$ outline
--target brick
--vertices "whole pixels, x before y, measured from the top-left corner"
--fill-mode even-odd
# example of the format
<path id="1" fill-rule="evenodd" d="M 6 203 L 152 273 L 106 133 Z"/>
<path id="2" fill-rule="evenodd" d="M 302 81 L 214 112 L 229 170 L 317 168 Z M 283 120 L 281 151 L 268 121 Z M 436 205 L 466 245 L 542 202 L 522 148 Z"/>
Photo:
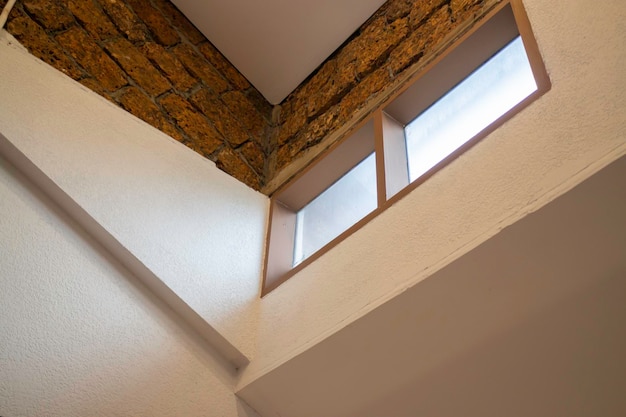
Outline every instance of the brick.
<path id="1" fill-rule="evenodd" d="M 269 126 L 267 122 L 256 110 L 253 105 L 241 91 L 231 91 L 226 93 L 221 97 L 225 104 L 226 104 L 233 114 L 237 115 L 240 121 L 258 142 L 264 141 L 266 130 Z"/>
<path id="2" fill-rule="evenodd" d="M 399 73 L 409 66 L 417 62 L 445 37 L 452 29 L 452 23 L 448 6 L 444 5 L 437 10 L 426 22 L 416 30 L 395 49 L 391 54 L 388 60 L 388 67 L 394 75 Z"/>
<path id="3" fill-rule="evenodd" d="M 299 146 L 301 150 L 315 145 L 322 141 L 326 136 L 338 126 L 338 117 L 341 111 L 341 105 L 335 105 L 310 123 L 305 127 L 298 136 Z"/>
<path id="4" fill-rule="evenodd" d="M 338 102 L 356 82 L 356 73 L 353 65 L 339 66 L 338 60 L 331 60 L 326 62 L 304 87 L 301 94 L 306 98 L 307 114 L 307 118 L 312 118 L 325 111 L 330 107 Z"/>
<path id="5" fill-rule="evenodd" d="M 208 157 L 223 144 L 223 139 L 221 136 L 203 115 L 193 108 L 191 104 L 183 98 L 175 94 L 171 94 L 160 100 L 160 104 L 165 110 L 176 122 L 178 126 L 188 137 L 187 145 L 201 154 Z"/>
<path id="6" fill-rule="evenodd" d="M 249 87 L 245 92 L 246 97 L 247 97 L 259 113 L 269 122 L 273 121 L 272 120 L 273 107 L 257 89 L 253 87 Z"/>
<path id="7" fill-rule="evenodd" d="M 242 90 L 250 88 L 250 83 L 209 41 L 198 45 L 199 50 L 208 61 L 214 67 L 236 88 Z"/>
<path id="8" fill-rule="evenodd" d="M 375 67 L 384 61 L 393 48 L 403 39 L 408 35 L 408 18 L 397 19 L 389 25 L 384 17 L 380 17 L 367 26 L 360 35 L 344 47 L 340 53 L 338 59 L 338 64 L 340 68 L 346 68 L 348 63 L 354 62 L 357 78 L 369 72 Z"/>
<path id="9" fill-rule="evenodd" d="M 99 0 L 100 3 L 105 11 L 120 31 L 130 40 L 134 42 L 140 41 L 144 41 L 148 39 L 148 33 L 146 28 L 130 8 L 125 3 L 120 0 Z"/>
<path id="10" fill-rule="evenodd" d="M 342 99 L 340 104 L 339 123 L 347 122 L 354 114 L 388 85 L 390 80 L 389 73 L 386 68 L 380 68 L 370 74 L 364 79 Z"/>
<path id="11" fill-rule="evenodd" d="M 239 148 L 240 154 L 244 157 L 247 162 L 255 171 L 259 176 L 262 176 L 264 172 L 264 168 L 265 156 L 263 151 L 260 145 L 252 141 L 247 142 Z"/>
<path id="12" fill-rule="evenodd" d="M 70 0 L 68 3 L 68 9 L 72 12 L 76 19 L 85 29 L 93 37 L 100 40 L 104 40 L 112 38 L 119 35 L 119 33 L 115 26 L 101 9 L 93 0 Z"/>
<path id="13" fill-rule="evenodd" d="M 206 40 L 205 36 L 181 13 L 175 5 L 168 0 L 154 0 L 153 2 L 160 11 L 171 21 L 172 25 L 178 29 L 191 43 L 196 44 Z"/>
<path id="14" fill-rule="evenodd" d="M 95 78 L 99 81 L 104 89 L 108 91 L 114 91 L 127 84 L 126 76 L 121 70 L 103 50 L 81 29 L 74 27 L 67 31 L 56 36 L 56 40 L 62 45 L 77 62 Z"/>
<path id="15" fill-rule="evenodd" d="M 483 3 L 483 0 L 450 0 L 450 7 L 453 14 L 459 13 L 472 8 L 477 5 Z"/>
<path id="16" fill-rule="evenodd" d="M 278 144 L 282 145 L 291 139 L 307 122 L 307 109 L 305 97 L 301 94 L 301 90 L 290 95 L 281 106 L 280 117 L 280 122 L 278 136 Z"/>
<path id="17" fill-rule="evenodd" d="M 172 54 L 160 45 L 148 41 L 142 48 L 142 51 L 149 60 L 158 68 L 163 72 L 176 89 L 183 91 L 187 91 L 197 84 L 199 82 L 190 75 L 176 56 Z"/>
<path id="18" fill-rule="evenodd" d="M 168 46 L 174 45 L 180 41 L 180 38 L 175 29 L 173 29 L 165 17 L 146 0 L 126 0 L 140 19 L 145 23 L 153 37 L 156 41 L 163 45 Z"/>
<path id="19" fill-rule="evenodd" d="M 85 78 L 78 81 L 87 88 L 114 103 L 117 104 L 107 92 L 105 92 L 100 83 L 96 79 L 92 78 Z"/>
<path id="20" fill-rule="evenodd" d="M 10 20 L 7 26 L 7 30 L 25 47 L 35 56 L 74 79 L 78 79 L 83 76 L 83 72 L 66 54 L 57 43 L 52 40 L 39 25 L 29 18 L 25 16 L 21 16 Z"/>
<path id="21" fill-rule="evenodd" d="M 452 20 L 458 25 L 471 19 L 473 20 L 480 12 L 485 5 L 485 2 L 480 0 L 467 0 L 463 2 L 459 1 L 455 2 L 451 2 L 455 4 L 454 8 L 451 4 Z"/>
<path id="22" fill-rule="evenodd" d="M 229 84 L 211 65 L 188 44 L 179 44 L 171 50 L 189 72 L 195 77 L 200 79 L 210 88 L 219 94 L 225 91 L 229 88 Z"/>
<path id="23" fill-rule="evenodd" d="M 409 14 L 413 4 L 420 3 L 420 1 L 415 2 L 410 0 L 388 0 L 382 7 L 384 16 L 386 17 L 388 24 L 398 19 L 406 17 Z"/>
<path id="24" fill-rule="evenodd" d="M 224 105 L 214 93 L 203 87 L 190 97 L 190 101 L 199 108 L 202 112 L 213 124 L 229 143 L 235 147 L 250 139 L 250 135 L 239 122 L 231 113 L 229 109 Z"/>
<path id="25" fill-rule="evenodd" d="M 409 17 L 410 27 L 415 28 L 424 23 L 424 19 L 430 15 L 438 8 L 448 0 L 424 0 L 422 1 L 418 1 L 413 3 Z"/>
<path id="26" fill-rule="evenodd" d="M 158 129 L 179 141 L 184 141 L 184 137 L 168 120 L 160 108 L 147 96 L 135 87 L 130 87 L 122 93 L 118 99 L 119 104 L 127 111 L 141 119 L 147 123 Z"/>
<path id="27" fill-rule="evenodd" d="M 74 19 L 72 15 L 60 1 L 56 0 L 24 0 L 23 5 L 26 10 L 33 18 L 36 21 L 45 28 L 53 31 L 65 29 L 74 24 Z"/>
<path id="28" fill-rule="evenodd" d="M 119 38 L 106 44 L 106 49 L 110 54 L 130 77 L 147 92 L 154 96 L 158 96 L 171 88 L 170 84 L 167 80 L 135 46 L 127 40 L 123 38 Z"/>
<path id="29" fill-rule="evenodd" d="M 260 188 L 260 179 L 255 173 L 241 158 L 237 153 L 228 147 L 224 147 L 217 155 L 215 160 L 217 167 L 249 186 L 257 190 Z"/>

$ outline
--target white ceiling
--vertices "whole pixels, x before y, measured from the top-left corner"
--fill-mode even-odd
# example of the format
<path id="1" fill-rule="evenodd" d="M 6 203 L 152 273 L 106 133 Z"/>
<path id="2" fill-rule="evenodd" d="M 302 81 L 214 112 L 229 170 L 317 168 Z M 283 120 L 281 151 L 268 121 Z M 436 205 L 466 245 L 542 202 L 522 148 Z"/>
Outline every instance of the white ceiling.
<path id="1" fill-rule="evenodd" d="M 241 389 L 238 394 L 263 416 L 337 417 L 490 416 L 540 417 L 581 415 L 626 416 L 625 382 L 626 322 L 626 195 L 624 188 L 626 161 L 623 157 L 536 212 L 529 215 L 439 271 L 303 353 L 293 358 Z"/>
<path id="2" fill-rule="evenodd" d="M 177 6 L 265 97 L 272 104 L 278 104 L 311 73 L 383 4 L 384 0 L 228 0 L 172 0 Z"/>

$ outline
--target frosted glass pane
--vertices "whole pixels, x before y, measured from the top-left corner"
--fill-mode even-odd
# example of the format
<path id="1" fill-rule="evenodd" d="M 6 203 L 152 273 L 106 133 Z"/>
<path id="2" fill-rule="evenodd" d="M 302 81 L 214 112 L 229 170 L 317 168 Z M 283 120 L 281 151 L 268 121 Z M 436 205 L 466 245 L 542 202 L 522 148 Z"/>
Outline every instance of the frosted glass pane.
<path id="1" fill-rule="evenodd" d="M 375 154 L 371 154 L 298 212 L 296 218 L 296 229 L 293 266 L 295 266 L 315 252 L 372 211 L 377 207 L 377 200 Z"/>
<path id="2" fill-rule="evenodd" d="M 418 178 L 536 90 L 537 86 L 520 37 L 518 37 L 410 123 L 405 128 L 409 166 L 410 182 Z"/>

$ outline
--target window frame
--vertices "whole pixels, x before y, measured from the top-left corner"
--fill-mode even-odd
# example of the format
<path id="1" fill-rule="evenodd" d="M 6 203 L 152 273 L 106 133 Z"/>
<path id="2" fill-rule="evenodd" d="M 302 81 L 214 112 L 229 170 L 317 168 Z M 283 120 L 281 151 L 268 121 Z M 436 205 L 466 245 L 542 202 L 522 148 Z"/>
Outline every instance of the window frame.
<path id="1" fill-rule="evenodd" d="M 381 99 L 379 105 L 366 117 L 354 124 L 349 132 L 323 152 L 308 166 L 276 190 L 271 197 L 261 297 L 266 295 L 416 188 L 437 172 L 469 149 L 531 103 L 550 90 L 551 84 L 529 21 L 521 0 L 505 0 L 495 6 L 477 21 L 466 31 L 402 85 Z M 433 102 L 420 100 L 418 96 L 423 96 L 424 86 L 437 87 L 428 94 L 436 101 L 518 35 L 521 37 L 528 60 L 537 86 L 536 90 L 498 118 L 414 181 L 409 183 L 404 126 Z M 372 151 L 376 154 L 376 172 L 378 207 L 296 266 L 292 265 L 295 231 L 295 218 L 298 211 L 341 177 Z M 438 66 L 455 69 L 462 66 L 461 71 L 432 71 Z M 408 108 L 413 117 L 403 114 L 399 109 Z M 494 38 L 497 34 L 497 41 L 490 45 L 488 40 Z M 468 65 L 463 65 L 469 56 L 473 57 Z"/>

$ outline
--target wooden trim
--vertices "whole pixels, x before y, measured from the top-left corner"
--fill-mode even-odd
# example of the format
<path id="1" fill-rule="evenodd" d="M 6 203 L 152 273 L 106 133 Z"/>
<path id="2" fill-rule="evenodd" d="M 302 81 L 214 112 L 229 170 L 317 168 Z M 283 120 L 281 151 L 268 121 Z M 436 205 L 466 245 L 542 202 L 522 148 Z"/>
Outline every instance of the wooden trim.
<path id="1" fill-rule="evenodd" d="M 390 198 L 409 184 L 410 180 L 409 176 L 407 151 L 405 133 L 403 124 L 394 119 L 386 113 L 381 111 L 382 117 L 382 126 L 384 149 L 384 156 L 386 180 L 386 200 Z"/>
<path id="2" fill-rule="evenodd" d="M 550 90 L 551 84 L 545 65 L 541 56 L 537 42 L 532 29 L 531 24 L 525 9 L 521 0 L 510 0 L 511 7 L 513 11 L 522 40 L 537 84 L 538 89 L 544 93 Z"/>
<path id="3" fill-rule="evenodd" d="M 441 169 L 450 163 L 550 89 L 550 81 L 524 9 L 521 0 L 508 0 L 496 5 L 477 23 L 458 38 L 452 45 L 423 67 L 422 71 L 383 100 L 371 117 L 362 120 L 350 131 L 354 133 L 329 147 L 326 152 L 286 184 L 280 187 L 272 197 L 270 228 L 267 239 L 267 246 L 262 294 L 264 296 L 317 259 L 379 214 L 408 194 Z M 428 80 L 427 74 L 448 57 L 482 28 L 495 25 L 491 19 L 499 13 L 512 13 L 516 29 L 522 39 L 537 86 L 537 90 L 500 117 L 416 180 L 408 184 L 408 170 L 406 176 L 406 184 L 402 185 L 402 170 L 397 169 L 400 153 L 403 152 L 406 160 L 405 143 L 403 130 L 398 134 L 397 126 L 403 127 L 404 123 L 387 114 L 386 110 L 393 107 L 394 101 L 421 80 Z M 372 133 L 376 157 L 378 204 L 376 209 L 332 240 L 322 248 L 296 266 L 283 273 L 280 270 L 285 258 L 292 259 L 293 247 L 293 229 L 283 228 L 291 230 L 291 248 L 279 250 L 280 244 L 275 244 L 277 225 L 287 217 L 293 214 L 293 228 L 295 228 L 295 212 L 320 193 L 323 189 L 318 192 L 319 184 L 312 192 L 310 188 L 301 191 L 309 195 L 292 200 L 289 193 L 292 187 L 296 188 L 305 183 L 302 179 L 324 171 L 326 164 L 322 161 L 337 152 L 334 159 L 341 160 L 340 155 L 351 155 L 344 149 L 350 149 L 351 144 L 360 142 L 355 138 L 364 128 Z M 334 179 L 338 179 L 356 164 L 344 162 L 343 172 Z M 480 36 L 472 38 L 472 42 L 477 43 L 475 39 L 484 39 L 484 31 Z M 275 259 L 279 259 L 279 266 L 272 265 Z M 502 46 L 506 45 L 506 34 Z M 282 236 L 282 242 L 289 240 Z M 277 249 L 284 253 L 276 254 Z M 402 135 L 402 142 L 398 139 Z"/>
<path id="4" fill-rule="evenodd" d="M 387 175 L 383 125 L 383 113 L 381 109 L 379 109 L 373 114 L 374 128 L 375 149 L 376 155 L 376 168 L 377 190 L 377 207 L 380 207 L 384 205 L 387 199 L 387 195 L 386 180 Z"/>

